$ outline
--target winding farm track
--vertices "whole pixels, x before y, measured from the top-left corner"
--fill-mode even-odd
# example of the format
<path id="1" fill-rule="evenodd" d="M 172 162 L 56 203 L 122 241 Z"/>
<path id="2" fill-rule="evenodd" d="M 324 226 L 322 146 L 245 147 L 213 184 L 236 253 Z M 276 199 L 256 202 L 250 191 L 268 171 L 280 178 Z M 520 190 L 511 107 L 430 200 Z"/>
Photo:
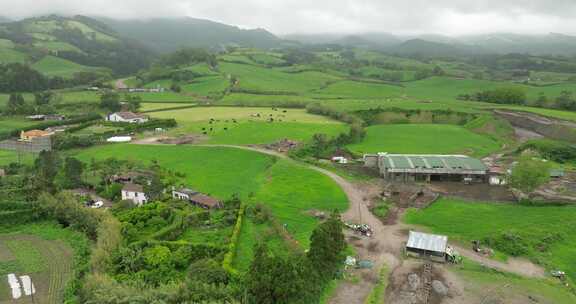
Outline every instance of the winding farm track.
<path id="1" fill-rule="evenodd" d="M 376 194 L 372 188 L 352 183 L 331 171 L 308 164 L 302 164 L 330 178 L 341 187 L 347 196 L 350 203 L 349 209 L 342 216 L 344 221 L 368 224 L 372 227 L 375 235 L 371 238 L 365 238 L 355 241 L 358 256 L 362 259 L 374 261 L 374 268 L 362 273 L 368 277 L 374 278 L 383 265 L 392 272 L 403 265 L 402 254 L 408 231 L 411 227 L 398 221 L 391 225 L 385 225 L 370 212 L 368 204 Z M 524 277 L 541 278 L 545 277 L 545 270 L 529 261 L 524 259 L 510 258 L 507 263 L 493 260 L 477 254 L 471 250 L 456 246 L 455 248 L 465 257 L 487 267 L 516 274 Z M 360 283 L 342 282 L 329 302 L 331 304 L 362 304 L 375 286 L 377 280 L 363 279 Z M 234 148 L 253 151 L 284 159 L 291 160 L 288 156 L 282 153 L 254 146 L 246 146 L 215 144 L 201 144 L 193 146 Z M 399 211 L 398 218 L 402 217 L 403 212 Z M 160 144 L 147 141 L 145 144 Z"/>

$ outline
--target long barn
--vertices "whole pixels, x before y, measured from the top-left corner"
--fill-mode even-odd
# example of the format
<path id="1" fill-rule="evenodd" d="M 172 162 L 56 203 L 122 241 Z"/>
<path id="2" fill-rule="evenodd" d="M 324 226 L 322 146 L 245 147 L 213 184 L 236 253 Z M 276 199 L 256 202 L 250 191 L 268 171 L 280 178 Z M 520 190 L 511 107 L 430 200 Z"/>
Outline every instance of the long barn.
<path id="1" fill-rule="evenodd" d="M 435 181 L 453 181 L 476 182 L 486 182 L 489 170 L 485 164 L 480 160 L 463 155 L 427 155 L 379 153 L 364 155 L 364 160 L 365 166 L 375 168 L 385 180 L 405 182 L 424 181 L 428 182 Z"/>

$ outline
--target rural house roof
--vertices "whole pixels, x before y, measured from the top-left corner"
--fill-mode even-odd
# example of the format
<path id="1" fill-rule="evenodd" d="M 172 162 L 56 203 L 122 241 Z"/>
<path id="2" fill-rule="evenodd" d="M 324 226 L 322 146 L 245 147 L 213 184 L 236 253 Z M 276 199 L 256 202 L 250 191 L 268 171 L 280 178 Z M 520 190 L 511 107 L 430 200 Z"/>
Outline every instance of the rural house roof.
<path id="1" fill-rule="evenodd" d="M 205 206 L 211 208 L 215 208 L 220 206 L 220 201 L 214 198 L 201 193 L 196 193 L 190 197 L 190 200 L 196 203 L 197 204 Z"/>
<path id="2" fill-rule="evenodd" d="M 193 190 L 188 188 L 180 188 L 175 190 L 176 192 L 183 193 L 187 195 L 192 196 L 199 193 L 198 192 L 198 191 Z"/>
<path id="3" fill-rule="evenodd" d="M 53 133 L 41 130 L 30 130 L 28 131 L 24 131 L 22 132 L 22 136 L 27 137 L 41 137 L 50 135 Z"/>
<path id="4" fill-rule="evenodd" d="M 112 113 L 119 116 L 124 119 L 128 120 L 131 119 L 146 118 L 145 116 L 141 114 L 138 114 L 131 112 L 124 111 L 126 112 L 120 112 Z"/>
<path id="5" fill-rule="evenodd" d="M 410 231 L 408 241 L 406 247 L 408 248 L 424 250 L 428 251 L 445 253 L 447 245 L 447 236 L 430 234 L 418 232 Z"/>
<path id="6" fill-rule="evenodd" d="M 123 191 L 132 192 L 138 192 L 143 193 L 143 186 L 137 184 L 133 184 L 129 183 L 127 185 L 126 183 L 122 189 Z"/>

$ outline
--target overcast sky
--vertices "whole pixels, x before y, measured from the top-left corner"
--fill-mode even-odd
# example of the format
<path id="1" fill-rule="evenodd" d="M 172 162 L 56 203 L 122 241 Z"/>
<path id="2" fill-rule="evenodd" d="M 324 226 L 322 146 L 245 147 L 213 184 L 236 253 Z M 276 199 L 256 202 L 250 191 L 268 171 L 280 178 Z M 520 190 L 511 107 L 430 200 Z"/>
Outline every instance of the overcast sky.
<path id="1" fill-rule="evenodd" d="M 16 18 L 56 13 L 68 15 L 77 14 L 106 16 L 117 18 L 138 18 L 184 16 L 208 19 L 248 28 L 265 28 L 277 34 L 300 33 L 331 33 L 386 32 L 405 34 L 434 33 L 453 35 L 485 33 L 492 32 L 545 33 L 550 32 L 576 34 L 576 0 L 201 0 L 0 0 L 0 15 Z"/>

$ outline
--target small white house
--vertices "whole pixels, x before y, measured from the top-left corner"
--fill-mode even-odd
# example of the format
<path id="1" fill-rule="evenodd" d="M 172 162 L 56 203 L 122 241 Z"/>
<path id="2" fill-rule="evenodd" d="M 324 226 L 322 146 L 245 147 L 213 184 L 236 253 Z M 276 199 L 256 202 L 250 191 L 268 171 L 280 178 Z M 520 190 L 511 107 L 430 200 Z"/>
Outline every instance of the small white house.
<path id="1" fill-rule="evenodd" d="M 107 114 L 106 121 L 117 122 L 139 123 L 143 123 L 148 121 L 148 117 L 145 116 L 141 114 L 137 114 L 132 112 L 115 112 L 117 113 L 112 113 L 108 115 Z"/>
<path id="2" fill-rule="evenodd" d="M 129 200 L 133 201 L 135 205 L 141 206 L 147 202 L 148 200 L 141 185 L 133 184 L 125 184 L 121 192 L 122 196 L 122 200 Z"/>

